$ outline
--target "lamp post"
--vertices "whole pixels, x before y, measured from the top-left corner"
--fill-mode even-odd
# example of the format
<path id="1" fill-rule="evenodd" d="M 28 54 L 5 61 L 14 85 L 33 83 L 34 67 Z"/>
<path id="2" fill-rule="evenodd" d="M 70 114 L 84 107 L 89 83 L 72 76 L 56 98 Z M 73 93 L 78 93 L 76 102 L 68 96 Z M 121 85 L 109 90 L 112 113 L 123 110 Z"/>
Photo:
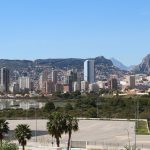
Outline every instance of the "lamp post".
<path id="1" fill-rule="evenodd" d="M 136 150 L 137 146 L 137 144 L 136 139 L 137 141 L 136 133 L 138 125 L 139 117 L 139 98 L 137 102 L 136 101 L 135 110 L 135 150 Z"/>
<path id="2" fill-rule="evenodd" d="M 135 122 L 135 150 L 136 150 L 136 146 L 137 148 L 136 143 L 136 119 Z"/>
<path id="3" fill-rule="evenodd" d="M 97 110 L 97 119 L 99 115 L 98 106 L 98 98 L 97 100 L 97 104 L 96 102 Z"/>
<path id="4" fill-rule="evenodd" d="M 25 105 L 26 109 L 25 107 L 26 111 L 26 120 L 28 120 L 28 115 L 29 105 L 29 101 L 27 101 L 26 103 L 25 101 Z"/>
<path id="5" fill-rule="evenodd" d="M 129 130 L 125 128 L 125 129 L 127 132 L 128 138 L 129 148 L 131 148 L 130 136 L 129 131 Z"/>
<path id="6" fill-rule="evenodd" d="M 36 109 L 36 105 L 35 107 L 35 140 L 37 143 L 37 120 Z"/>
<path id="7" fill-rule="evenodd" d="M 97 118 L 101 117 L 99 115 L 99 107 L 98 107 L 100 104 L 100 102 L 97 98 L 96 105 L 97 109 L 96 107 L 97 111 Z"/>

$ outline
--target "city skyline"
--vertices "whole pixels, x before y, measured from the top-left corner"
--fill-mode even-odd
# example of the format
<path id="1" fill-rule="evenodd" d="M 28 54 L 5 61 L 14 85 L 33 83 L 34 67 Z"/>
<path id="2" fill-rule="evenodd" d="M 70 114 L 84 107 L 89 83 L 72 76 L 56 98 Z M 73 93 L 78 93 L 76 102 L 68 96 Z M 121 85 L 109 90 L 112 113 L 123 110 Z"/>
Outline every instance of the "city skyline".
<path id="1" fill-rule="evenodd" d="M 0 29 L 0 59 L 25 59 L 30 60 L 50 58 L 93 58 L 99 56 L 103 56 L 107 58 L 114 57 L 126 65 L 138 65 L 146 55 L 150 53 L 149 38 L 150 32 L 149 28 L 150 24 L 150 12 L 149 10 L 150 2 L 147 0 L 142 1 L 138 0 L 129 1 L 109 0 L 102 1 L 96 0 L 92 1 L 90 0 L 82 1 L 78 0 L 74 1 L 65 0 L 63 1 L 59 0 L 53 1 L 46 0 L 42 1 L 38 0 L 28 1 L 30 0 L 22 1 L 15 0 L 8 3 L 4 1 L 0 1 L 0 16 L 1 20 Z"/>

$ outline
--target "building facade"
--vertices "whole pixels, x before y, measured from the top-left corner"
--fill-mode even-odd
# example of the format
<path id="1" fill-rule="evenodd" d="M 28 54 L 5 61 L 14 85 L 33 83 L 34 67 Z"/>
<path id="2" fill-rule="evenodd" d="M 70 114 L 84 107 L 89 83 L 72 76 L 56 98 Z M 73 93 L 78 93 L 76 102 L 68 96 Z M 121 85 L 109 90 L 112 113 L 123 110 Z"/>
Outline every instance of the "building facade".
<path id="1" fill-rule="evenodd" d="M 95 81 L 95 64 L 94 60 L 86 60 L 84 63 L 84 81 L 86 81 L 90 83 L 94 83 Z"/>
<path id="2" fill-rule="evenodd" d="M 3 68 L 1 68 L 1 86 L 3 90 L 3 92 L 4 92 L 8 93 L 9 91 L 10 77 L 9 70 L 5 67 Z"/>
<path id="3" fill-rule="evenodd" d="M 57 71 L 53 69 L 52 70 L 52 81 L 55 85 L 57 82 Z"/>
<path id="4" fill-rule="evenodd" d="M 30 89 L 31 87 L 31 82 L 30 77 L 26 76 L 23 76 L 18 78 L 19 88 L 22 90 L 26 89 Z"/>
<path id="5" fill-rule="evenodd" d="M 133 89 L 134 87 L 135 89 L 135 76 L 134 75 L 130 75 L 128 76 L 127 77 L 127 84 L 129 87 Z"/>

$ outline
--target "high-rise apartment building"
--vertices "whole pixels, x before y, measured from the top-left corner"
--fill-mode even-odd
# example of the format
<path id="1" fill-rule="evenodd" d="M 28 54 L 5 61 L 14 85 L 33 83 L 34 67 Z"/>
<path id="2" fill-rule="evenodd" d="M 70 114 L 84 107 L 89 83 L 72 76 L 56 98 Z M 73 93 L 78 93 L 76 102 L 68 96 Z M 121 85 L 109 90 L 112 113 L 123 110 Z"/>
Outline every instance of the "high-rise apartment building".
<path id="1" fill-rule="evenodd" d="M 55 85 L 57 82 L 57 71 L 53 69 L 52 72 L 52 81 Z"/>
<path id="2" fill-rule="evenodd" d="M 19 84 L 17 82 L 13 82 L 13 84 L 12 82 L 9 88 L 10 92 L 15 94 L 19 92 Z"/>
<path id="3" fill-rule="evenodd" d="M 130 88 L 135 88 L 135 76 L 134 75 L 130 75 L 128 76 L 127 77 L 127 83 Z"/>
<path id="4" fill-rule="evenodd" d="M 5 93 L 9 92 L 9 87 L 10 81 L 9 74 L 9 70 L 5 67 L 3 68 L 1 68 L 1 86 L 3 90 L 3 92 L 7 92 Z"/>
<path id="5" fill-rule="evenodd" d="M 84 63 L 84 81 L 86 81 L 90 83 L 94 83 L 95 81 L 95 64 L 94 60 L 86 60 Z"/>
<path id="6" fill-rule="evenodd" d="M 113 77 L 109 79 L 108 84 L 109 89 L 116 90 L 118 89 L 118 82 L 116 78 Z"/>
<path id="7" fill-rule="evenodd" d="M 26 76 L 23 76 L 18 78 L 19 88 L 23 90 L 26 89 L 30 89 L 31 87 L 31 82 L 30 77 Z"/>
<path id="8" fill-rule="evenodd" d="M 46 81 L 44 84 L 45 88 L 44 87 L 45 91 L 41 91 L 44 92 L 46 94 L 50 94 L 54 92 L 55 92 L 55 87 L 53 82 L 49 80 L 50 81 Z"/>
<path id="9" fill-rule="evenodd" d="M 68 70 L 66 76 L 64 76 L 64 85 L 68 85 L 69 87 L 69 92 L 75 91 L 74 90 L 74 82 L 79 82 L 79 77 L 78 76 L 77 69 L 71 69 L 73 70 Z"/>
<path id="10" fill-rule="evenodd" d="M 40 76 L 39 79 L 39 90 L 43 91 L 44 93 L 46 89 L 45 88 L 45 82 L 49 81 L 48 80 L 48 76 L 49 74 L 47 70 L 44 70 Z"/>

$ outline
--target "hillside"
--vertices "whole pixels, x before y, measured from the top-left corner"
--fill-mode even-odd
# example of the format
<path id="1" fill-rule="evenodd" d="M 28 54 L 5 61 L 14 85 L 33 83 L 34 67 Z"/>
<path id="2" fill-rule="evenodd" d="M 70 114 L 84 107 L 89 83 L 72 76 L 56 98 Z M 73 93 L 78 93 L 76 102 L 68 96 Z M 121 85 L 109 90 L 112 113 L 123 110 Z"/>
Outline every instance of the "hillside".
<path id="1" fill-rule="evenodd" d="M 73 58 L 68 58 L 64 59 L 38 59 L 34 61 L 26 60 L 10 60 L 0 59 L 0 68 L 5 67 L 6 67 L 11 70 L 12 73 L 14 70 L 20 72 L 26 71 L 33 74 L 33 72 L 38 73 L 39 73 L 46 68 L 54 68 L 64 70 L 73 69 L 71 68 L 76 68 L 80 71 L 82 72 L 84 68 L 84 61 L 87 59 Z M 119 76 L 126 72 L 127 71 L 123 71 L 113 65 L 112 61 L 102 56 L 100 56 L 92 59 L 95 59 L 95 69 L 97 76 L 102 76 L 106 77 L 110 75 L 111 74 L 118 74 Z"/>
<path id="2" fill-rule="evenodd" d="M 134 73 L 143 73 L 150 74 L 150 54 L 147 55 L 147 56 L 143 58 L 142 62 L 138 65 L 132 70 Z"/>
<path id="3" fill-rule="evenodd" d="M 114 58 L 109 59 L 114 63 L 112 64 L 122 70 L 128 70 L 128 67 L 126 66 L 121 62 Z"/>

